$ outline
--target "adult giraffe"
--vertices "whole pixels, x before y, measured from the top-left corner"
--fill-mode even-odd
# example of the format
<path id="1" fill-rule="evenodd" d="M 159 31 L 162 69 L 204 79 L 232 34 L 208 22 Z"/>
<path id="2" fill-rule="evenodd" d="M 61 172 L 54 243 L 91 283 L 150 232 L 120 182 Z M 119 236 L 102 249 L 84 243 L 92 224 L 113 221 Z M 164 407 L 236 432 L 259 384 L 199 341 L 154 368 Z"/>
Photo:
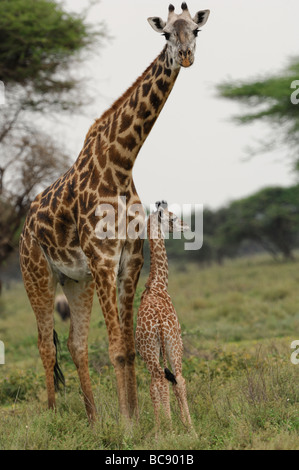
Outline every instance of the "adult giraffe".
<path id="1" fill-rule="evenodd" d="M 138 413 L 136 380 L 134 364 L 135 352 L 133 329 L 133 300 L 143 260 L 141 239 L 132 237 L 106 237 L 99 233 L 99 221 L 107 214 L 98 210 L 106 204 L 114 207 L 116 218 L 119 214 L 119 198 L 127 204 L 122 210 L 140 202 L 133 183 L 132 170 L 138 153 L 163 107 L 176 80 L 181 66 L 188 67 L 193 64 L 196 38 L 199 28 L 207 22 L 209 10 L 199 11 L 192 20 L 186 4 L 182 3 L 182 14 L 177 15 L 170 4 L 167 23 L 157 16 L 148 19 L 152 28 L 166 37 L 166 44 L 162 52 L 136 81 L 90 128 L 78 158 L 70 170 L 38 196 L 32 204 L 23 229 L 20 244 L 20 260 L 25 287 L 37 320 L 39 352 L 45 369 L 49 408 L 55 408 L 55 379 L 53 371 L 59 379 L 56 357 L 53 312 L 56 283 L 60 282 L 70 305 L 71 319 L 68 347 L 78 371 L 88 417 L 91 422 L 96 418 L 96 411 L 88 369 L 88 334 L 93 295 L 96 289 L 107 327 L 109 343 L 109 356 L 115 370 L 120 410 L 126 418 Z M 133 220 L 126 210 L 126 222 Z M 117 287 L 118 288 L 119 310 L 117 303 Z"/>

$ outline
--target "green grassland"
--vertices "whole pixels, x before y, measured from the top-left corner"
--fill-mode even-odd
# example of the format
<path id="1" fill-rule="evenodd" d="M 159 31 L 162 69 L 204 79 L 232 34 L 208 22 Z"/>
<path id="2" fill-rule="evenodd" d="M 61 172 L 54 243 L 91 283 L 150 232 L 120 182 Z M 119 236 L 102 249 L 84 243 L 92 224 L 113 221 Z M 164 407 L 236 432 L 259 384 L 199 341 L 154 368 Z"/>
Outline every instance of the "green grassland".
<path id="1" fill-rule="evenodd" d="M 204 269 L 192 264 L 184 265 L 170 264 L 169 289 L 181 323 L 185 349 L 183 371 L 187 384 L 189 406 L 196 433 L 187 433 L 179 418 L 178 407 L 171 392 L 172 416 L 172 429 L 165 420 L 159 436 L 155 439 L 154 418 L 149 393 L 150 377 L 142 360 L 137 356 L 137 372 L 140 420 L 129 426 L 119 417 L 114 373 L 109 362 L 106 329 L 97 299 L 94 303 L 89 340 L 90 371 L 100 420 L 92 427 L 88 426 L 76 371 L 67 349 L 68 325 L 55 314 L 56 327 L 61 343 L 61 366 L 66 377 L 66 389 L 57 395 L 58 413 L 48 411 L 43 371 L 37 348 L 37 337 L 35 320 L 22 285 L 16 284 L 5 290 L 0 300 L 0 338 L 6 345 L 6 365 L 0 365 L 0 449 L 161 449 L 299 449 L 299 366 L 291 363 L 291 342 L 299 338 L 299 262 L 276 263 L 265 255 L 226 262 L 224 266 L 213 266 Z M 146 276 L 144 272 L 139 285 L 135 303 L 136 313 Z"/>

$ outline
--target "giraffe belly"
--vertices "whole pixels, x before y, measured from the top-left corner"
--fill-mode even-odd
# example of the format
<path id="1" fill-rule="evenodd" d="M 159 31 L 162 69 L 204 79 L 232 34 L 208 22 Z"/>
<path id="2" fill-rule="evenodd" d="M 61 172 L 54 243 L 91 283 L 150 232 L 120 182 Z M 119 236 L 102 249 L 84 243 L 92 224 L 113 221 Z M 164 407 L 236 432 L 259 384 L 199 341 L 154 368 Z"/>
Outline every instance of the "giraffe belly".
<path id="1" fill-rule="evenodd" d="M 91 273 L 88 265 L 87 258 L 82 250 L 78 249 L 73 252 L 72 255 L 68 254 L 68 261 L 66 262 L 56 259 L 55 261 L 48 257 L 48 260 L 54 273 L 61 279 L 61 275 L 76 281 L 86 280 L 91 279 Z"/>

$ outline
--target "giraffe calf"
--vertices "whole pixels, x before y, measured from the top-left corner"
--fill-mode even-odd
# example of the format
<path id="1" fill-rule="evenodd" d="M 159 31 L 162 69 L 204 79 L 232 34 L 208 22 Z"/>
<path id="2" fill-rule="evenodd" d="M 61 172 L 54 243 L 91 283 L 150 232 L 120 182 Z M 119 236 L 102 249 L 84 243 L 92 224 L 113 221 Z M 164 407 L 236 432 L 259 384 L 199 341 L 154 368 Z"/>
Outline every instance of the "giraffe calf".
<path id="1" fill-rule="evenodd" d="M 170 232 L 182 232 L 189 228 L 172 213 L 167 210 L 167 203 L 156 203 L 157 211 L 151 214 L 148 220 L 147 230 L 150 246 L 151 264 L 150 273 L 145 290 L 142 295 L 137 317 L 136 340 L 136 346 L 137 350 L 145 362 L 151 375 L 150 393 L 154 409 L 157 428 L 160 428 L 160 406 L 171 422 L 171 416 L 169 396 L 169 380 L 172 384 L 173 389 L 179 404 L 182 422 L 190 428 L 192 427 L 187 401 L 185 381 L 182 375 L 182 361 L 183 345 L 181 335 L 181 330 L 177 315 L 167 290 L 168 282 L 168 263 L 164 240 L 166 228 Z M 167 358 L 169 362 L 173 373 L 167 368 Z M 163 368 L 160 363 L 160 354 L 162 354 Z"/>

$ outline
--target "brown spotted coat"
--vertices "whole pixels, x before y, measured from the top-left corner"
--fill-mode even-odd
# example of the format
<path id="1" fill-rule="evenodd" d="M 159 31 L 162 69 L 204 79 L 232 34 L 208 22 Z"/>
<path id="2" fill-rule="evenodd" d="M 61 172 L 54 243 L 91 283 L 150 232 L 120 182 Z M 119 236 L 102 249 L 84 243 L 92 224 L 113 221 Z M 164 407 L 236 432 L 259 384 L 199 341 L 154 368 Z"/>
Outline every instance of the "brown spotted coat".
<path id="1" fill-rule="evenodd" d="M 182 375 L 182 364 L 183 344 L 181 336 L 181 329 L 176 312 L 167 289 L 168 285 L 168 263 L 164 240 L 159 219 L 160 215 L 159 209 L 148 218 L 148 236 L 150 247 L 150 255 L 151 263 L 149 276 L 137 315 L 137 324 L 135 336 L 137 350 L 144 360 L 151 375 L 150 393 L 154 409 L 157 427 L 159 429 L 160 421 L 160 405 L 170 422 L 171 416 L 169 396 L 169 379 L 172 383 L 174 391 L 180 407 L 182 421 L 191 428 L 191 420 L 188 407 L 185 381 Z M 172 227 L 172 213 L 165 210 L 163 214 L 169 218 L 170 231 L 174 231 Z M 167 369 L 167 358 L 170 364 L 173 374 Z M 183 231 L 183 224 L 180 220 L 177 224 Z M 162 355 L 163 368 L 159 362 Z"/>
<path id="2" fill-rule="evenodd" d="M 96 289 L 106 323 L 109 340 L 109 355 L 116 374 L 120 410 L 126 417 L 138 413 L 136 381 L 134 364 L 135 350 L 133 330 L 133 300 L 143 260 L 142 239 L 99 239 L 95 232 L 99 217 L 95 214 L 99 204 L 109 204 L 114 207 L 117 222 L 119 196 L 125 197 L 127 206 L 140 203 L 133 181 L 132 170 L 137 155 L 163 107 L 179 73 L 179 67 L 171 67 L 166 46 L 161 53 L 129 89 L 91 127 L 86 137 L 82 150 L 73 166 L 53 184 L 36 197 L 27 216 L 20 242 L 20 261 L 25 286 L 37 320 L 38 334 L 38 346 L 46 374 L 49 407 L 55 408 L 53 371 L 56 351 L 53 342 L 53 312 L 56 283 L 60 282 L 70 305 L 71 321 L 68 345 L 79 375 L 88 417 L 94 421 L 96 412 L 88 368 L 88 331 L 94 291 Z M 117 286 L 119 298 L 119 309 L 117 305 Z M 131 220 L 127 214 L 127 223 Z"/>

